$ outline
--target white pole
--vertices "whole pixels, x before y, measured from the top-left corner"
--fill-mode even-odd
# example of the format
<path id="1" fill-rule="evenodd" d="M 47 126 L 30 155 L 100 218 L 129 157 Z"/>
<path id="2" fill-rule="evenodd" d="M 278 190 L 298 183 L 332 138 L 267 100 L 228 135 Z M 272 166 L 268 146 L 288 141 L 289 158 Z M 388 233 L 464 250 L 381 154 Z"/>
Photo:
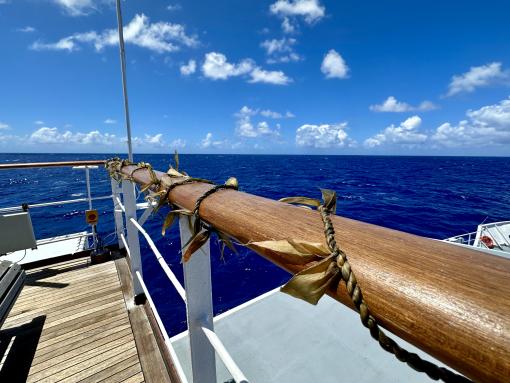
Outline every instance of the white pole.
<path id="1" fill-rule="evenodd" d="M 125 116 L 125 120 L 127 132 L 128 153 L 128 157 L 129 161 L 133 161 L 133 157 L 131 135 L 131 129 L 129 111 L 128 99 L 127 86 L 126 73 L 125 54 L 125 50 L 123 32 L 123 24 L 122 17 L 120 0 L 116 0 L 117 18 L 118 26 L 119 44 L 120 54 L 121 68 L 124 102 Z"/>

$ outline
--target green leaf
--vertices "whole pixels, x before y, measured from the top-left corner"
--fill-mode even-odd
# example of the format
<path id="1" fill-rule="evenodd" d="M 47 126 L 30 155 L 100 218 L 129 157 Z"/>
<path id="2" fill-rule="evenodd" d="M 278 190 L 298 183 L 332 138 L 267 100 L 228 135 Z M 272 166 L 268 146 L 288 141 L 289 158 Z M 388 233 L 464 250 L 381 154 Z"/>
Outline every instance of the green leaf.
<path id="1" fill-rule="evenodd" d="M 284 202 L 292 204 L 299 204 L 317 207 L 321 205 L 321 201 L 320 201 L 316 199 L 305 197 L 287 197 L 279 200 L 280 202 Z"/>
<path id="2" fill-rule="evenodd" d="M 182 258 L 183 262 L 188 262 L 192 255 L 206 243 L 210 236 L 211 232 L 209 231 L 203 231 L 193 237 L 193 239 L 190 243 L 185 252 Z"/>
<path id="3" fill-rule="evenodd" d="M 329 256 L 329 257 L 308 268 L 303 270 L 292 277 L 291 280 L 280 289 L 283 292 L 292 296 L 303 300 L 314 305 L 316 305 L 320 299 L 327 291 L 339 271 L 335 266 L 333 256 Z"/>
<path id="4" fill-rule="evenodd" d="M 336 203 L 337 199 L 336 192 L 332 190 L 326 189 L 321 189 L 323 201 L 324 201 L 324 206 L 328 209 L 334 214 L 336 213 Z"/>

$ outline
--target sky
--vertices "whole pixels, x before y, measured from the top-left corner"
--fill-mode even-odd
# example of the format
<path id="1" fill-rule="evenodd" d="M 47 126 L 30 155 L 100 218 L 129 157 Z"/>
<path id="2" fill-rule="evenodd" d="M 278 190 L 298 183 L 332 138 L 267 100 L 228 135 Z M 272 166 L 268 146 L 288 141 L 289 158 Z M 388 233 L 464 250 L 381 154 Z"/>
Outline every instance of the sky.
<path id="1" fill-rule="evenodd" d="M 156 1 L 126 0 L 122 2 L 126 46 L 127 78 L 134 151 L 140 153 L 170 153 L 176 149 L 182 153 L 302 154 L 419 155 L 458 155 L 509 156 L 510 148 L 510 1 L 392 1 L 276 0 Z M 0 152 L 59 152 L 110 153 L 127 151 L 115 7 L 113 0 L 0 0 Z"/>

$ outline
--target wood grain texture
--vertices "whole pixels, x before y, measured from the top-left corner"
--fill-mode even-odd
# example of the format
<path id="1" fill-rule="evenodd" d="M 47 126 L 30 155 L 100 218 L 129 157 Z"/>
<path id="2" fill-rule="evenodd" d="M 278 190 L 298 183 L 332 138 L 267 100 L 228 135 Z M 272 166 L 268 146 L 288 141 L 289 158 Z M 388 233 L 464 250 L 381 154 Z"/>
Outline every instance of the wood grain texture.
<path id="1" fill-rule="evenodd" d="M 336 215 L 333 220 L 336 231 L 336 240 L 347 255 L 369 307 L 381 325 L 470 378 L 479 381 L 506 381 L 510 375 L 510 260 L 442 242 L 341 217 Z M 295 238 L 316 242 L 324 242 L 322 220 L 317 212 L 234 190 L 222 190 L 210 196 L 201 204 L 200 213 L 202 219 L 241 242 L 289 239 Z M 169 194 L 170 202 L 192 211 L 196 200 L 212 185 L 197 183 L 175 187 Z M 295 273 L 310 265 L 296 265 L 293 259 L 252 246 L 257 253 L 290 272 Z M 329 292 L 332 297 L 353 308 L 344 286 L 340 284 L 338 288 Z M 134 172 L 134 180 L 142 185 L 150 182 L 150 174 L 146 168 Z M 165 173 L 155 172 L 162 181 L 161 190 L 173 182 Z M 126 175 L 131 175 L 136 166 L 125 166 L 121 171 Z"/>
<path id="2" fill-rule="evenodd" d="M 126 290 L 131 288 L 128 274 L 122 277 L 125 285 L 121 284 L 116 264 L 123 270 L 127 270 L 125 259 L 91 266 L 86 257 L 33 269 L 28 272 L 28 287 L 24 289 L 0 333 L 0 342 L 13 342 L 16 352 L 7 355 L 9 370 L 2 369 L 0 380 L 13 381 L 71 382 L 86 381 L 145 381 L 141 360 L 149 370 L 148 375 L 154 383 L 168 381 L 164 364 L 156 355 L 160 351 L 156 348 L 150 349 L 150 344 L 157 344 L 152 334 L 145 330 L 150 327 L 147 317 L 137 314 L 137 320 L 133 322 L 132 313 L 128 313 L 128 307 L 132 307 L 132 302 L 126 303 L 124 297 Z M 137 313 L 145 314 L 143 307 L 138 307 Z M 35 321 L 41 325 L 37 328 L 29 325 Z M 166 376 L 157 376 L 161 369 Z M 137 348 L 141 338 L 144 344 Z M 20 365 L 20 361 L 25 361 L 26 367 Z"/>

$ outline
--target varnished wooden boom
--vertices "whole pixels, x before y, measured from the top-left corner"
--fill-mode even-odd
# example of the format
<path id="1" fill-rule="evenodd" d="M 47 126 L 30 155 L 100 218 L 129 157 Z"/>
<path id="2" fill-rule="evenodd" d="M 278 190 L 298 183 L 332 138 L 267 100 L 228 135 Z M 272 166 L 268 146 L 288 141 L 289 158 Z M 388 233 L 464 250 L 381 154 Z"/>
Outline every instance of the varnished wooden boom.
<path id="1" fill-rule="evenodd" d="M 346 253 L 371 311 L 382 326 L 475 381 L 510 381 L 510 260 L 442 242 L 341 217 L 336 215 L 333 219 L 337 241 Z M 322 220 L 317 212 L 234 190 L 222 190 L 205 199 L 200 208 L 200 215 L 205 221 L 242 242 L 286 239 L 293 238 L 317 242 L 324 241 Z M 196 183 L 176 187 L 169 194 L 170 202 L 192 211 L 196 200 L 212 185 Z M 258 248 L 252 248 L 259 254 L 293 274 L 307 265 L 296 266 L 280 255 Z M 329 293 L 334 298 L 352 308 L 343 283 L 338 289 Z M 132 175 L 137 183 L 146 184 L 151 181 L 148 169 L 139 169 Z M 155 172 L 163 182 L 161 188 L 171 183 L 170 177 L 163 172 Z M 126 175 L 131 175 L 136 166 L 124 166 L 121 171 Z M 341 322 L 332 331 L 350 333 Z"/>

